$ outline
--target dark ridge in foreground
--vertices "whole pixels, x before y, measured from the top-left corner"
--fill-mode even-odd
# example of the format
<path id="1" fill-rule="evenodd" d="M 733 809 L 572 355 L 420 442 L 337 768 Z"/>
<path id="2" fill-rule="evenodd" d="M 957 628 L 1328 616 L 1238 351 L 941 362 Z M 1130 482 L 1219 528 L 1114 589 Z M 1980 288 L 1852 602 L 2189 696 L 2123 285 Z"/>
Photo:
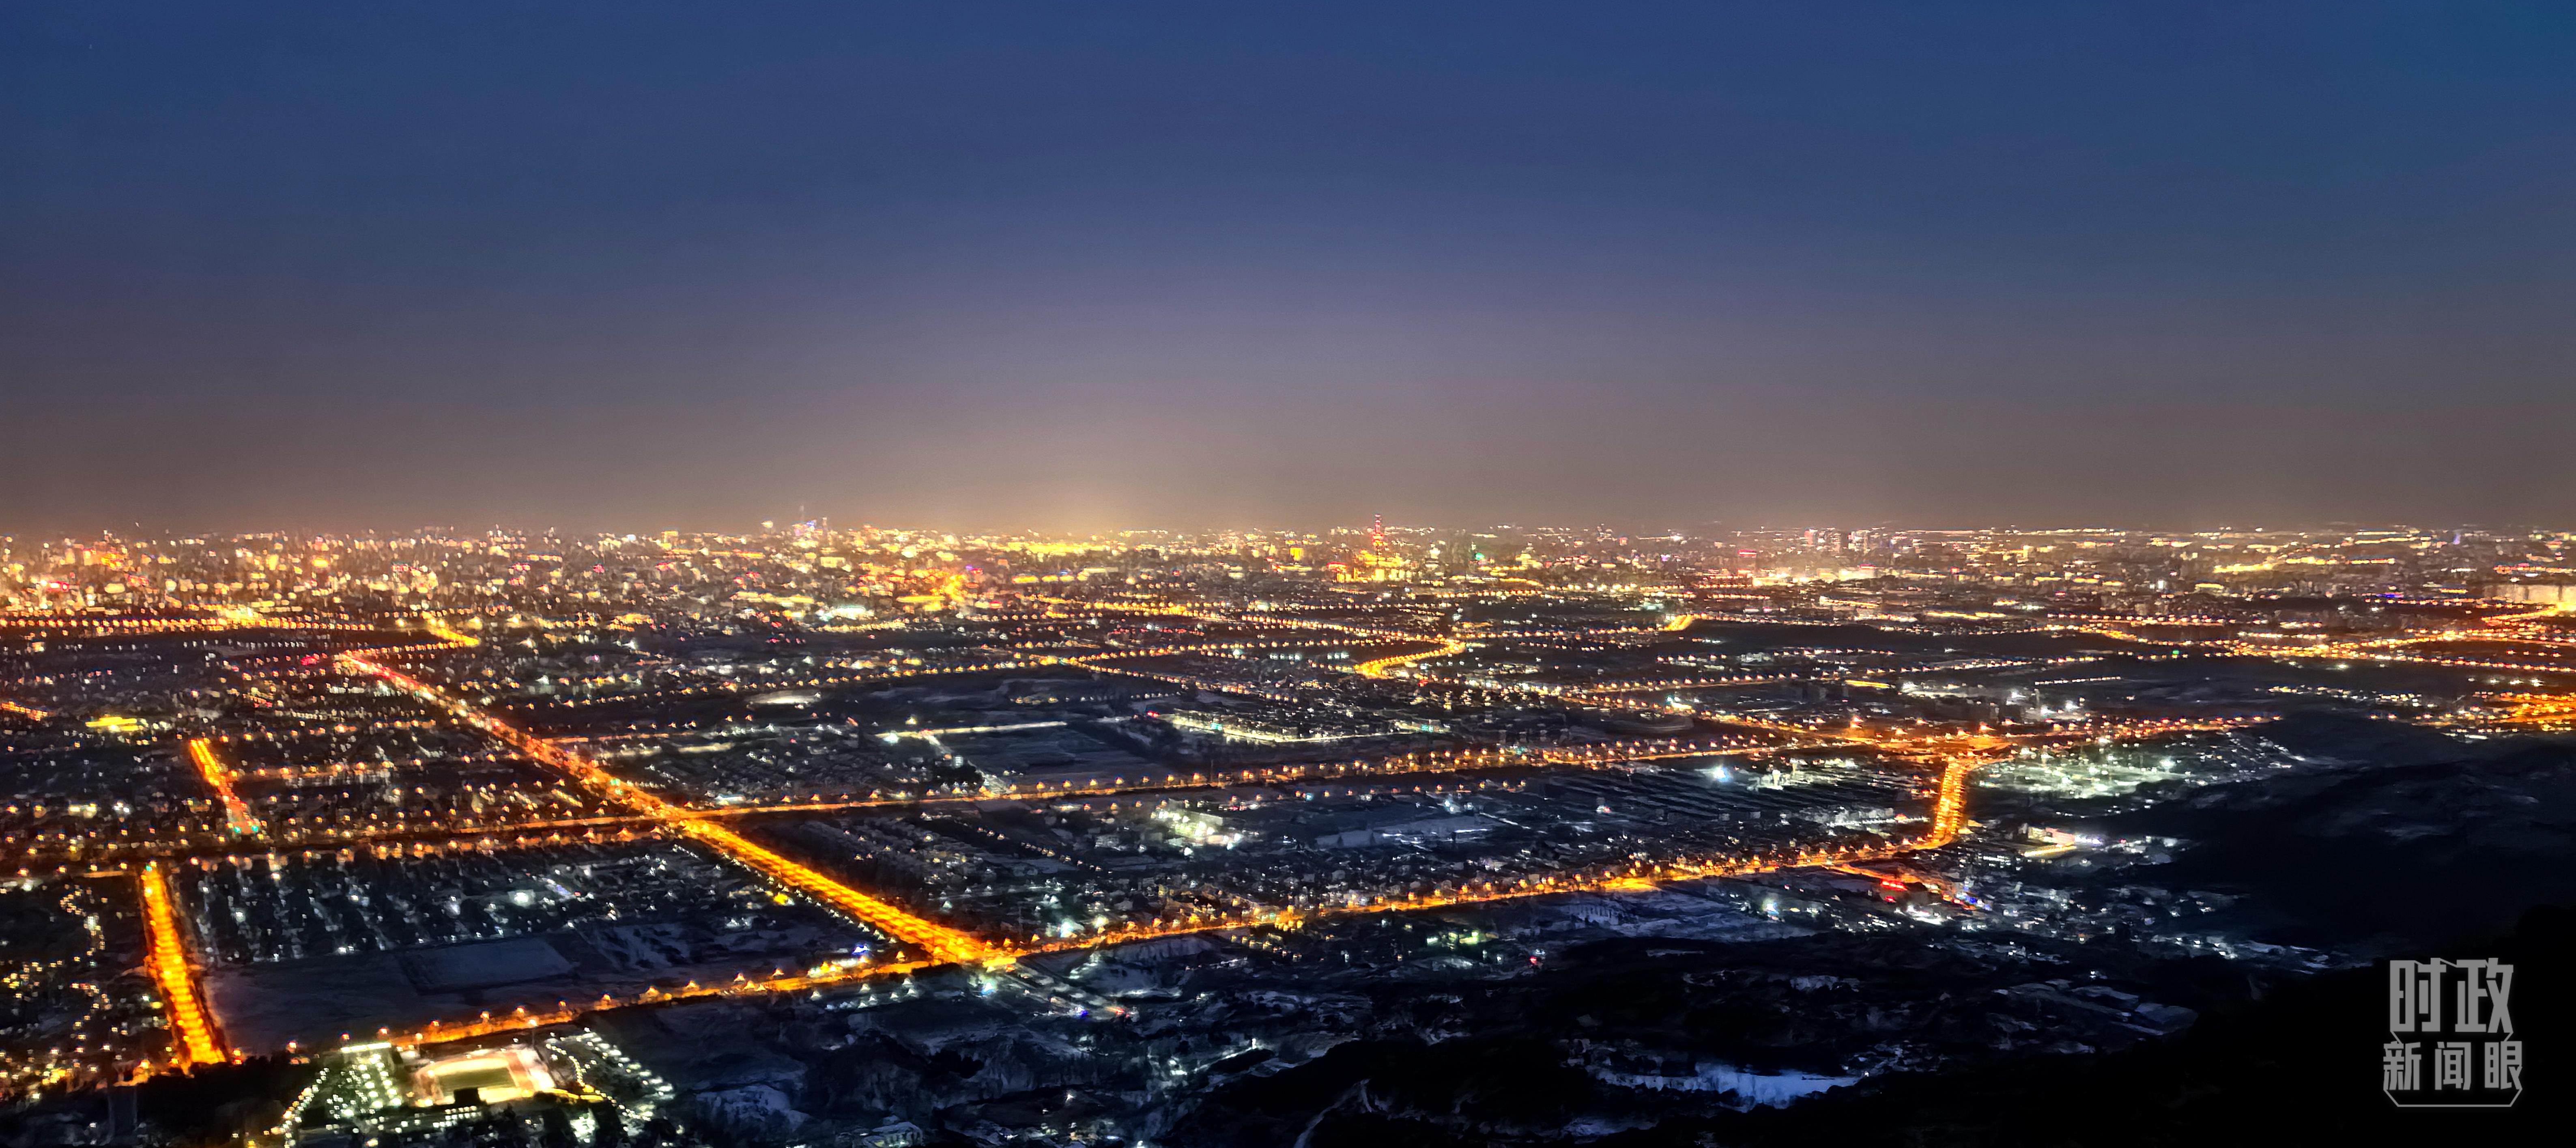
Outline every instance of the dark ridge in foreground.
<path id="1" fill-rule="evenodd" d="M 1500 1148 L 1584 1142 L 1608 1148 L 1810 1148 L 1821 1143 L 1933 1146 L 2201 1146 L 2256 1142 L 2282 1129 L 2278 1144 L 2508 1143 L 2534 1128 L 2565 1125 L 2568 1092 L 2544 1082 L 2567 1062 L 2549 1038 L 2576 1032 L 2570 987 L 2576 984 L 2576 910 L 2547 905 L 2527 912 L 2515 932 L 2499 941 L 2455 943 L 2440 951 L 2501 956 L 2521 970 L 2514 1006 L 2520 1031 L 2533 1035 L 2527 1094 L 2514 1110 L 2429 1112 L 2396 1110 L 2378 1090 L 2378 1044 L 2385 1039 L 2383 974 L 2362 967 L 2310 977 L 2256 980 L 2215 965 L 2169 976 L 2204 976 L 2189 999 L 2204 1018 L 2184 1036 L 2099 1055 L 1986 1057 L 1938 1072 L 1893 1072 L 1786 1107 L 1731 1111 L 1677 1104 L 1660 1116 L 1565 1063 L 1561 1038 L 1621 1023 L 1586 1013 L 1566 1022 L 1564 1009 L 1598 1007 L 1613 980 L 1638 985 L 1641 1006 L 1667 1006 L 1623 961 L 1526 989 L 1521 1026 L 1429 1044 L 1413 1039 L 1356 1040 L 1300 1068 L 1225 1088 L 1170 1136 L 1169 1143 L 1344 1148 L 1394 1144 Z M 1614 1113 L 1640 1125 L 1594 1137 L 1568 1135 L 1587 1115 Z"/>

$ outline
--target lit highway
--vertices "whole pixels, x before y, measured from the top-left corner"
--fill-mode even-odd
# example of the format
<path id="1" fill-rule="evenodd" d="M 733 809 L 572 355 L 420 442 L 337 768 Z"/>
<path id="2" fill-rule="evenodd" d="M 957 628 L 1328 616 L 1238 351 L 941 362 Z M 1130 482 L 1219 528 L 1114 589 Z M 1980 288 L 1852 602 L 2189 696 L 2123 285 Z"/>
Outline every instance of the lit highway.
<path id="1" fill-rule="evenodd" d="M 161 996 L 170 1031 L 174 1034 L 173 1066 L 183 1070 L 193 1065 L 217 1063 L 225 1059 L 225 1052 L 216 1031 L 214 1019 L 202 999 L 197 982 L 198 967 L 189 950 L 186 933 L 173 906 L 167 877 L 159 866 L 147 865 L 141 870 L 138 881 L 147 932 L 146 966 Z"/>
<path id="2" fill-rule="evenodd" d="M 356 656 L 344 656 L 341 663 L 353 672 L 377 678 L 447 711 L 538 761 L 557 768 L 575 782 L 704 843 L 740 863 L 922 949 L 942 961 L 971 961 L 988 959 L 994 952 L 979 939 L 923 919 L 887 902 L 871 897 L 746 839 L 726 827 L 688 815 L 688 811 L 614 776 L 583 756 L 527 734 L 391 667 Z"/>

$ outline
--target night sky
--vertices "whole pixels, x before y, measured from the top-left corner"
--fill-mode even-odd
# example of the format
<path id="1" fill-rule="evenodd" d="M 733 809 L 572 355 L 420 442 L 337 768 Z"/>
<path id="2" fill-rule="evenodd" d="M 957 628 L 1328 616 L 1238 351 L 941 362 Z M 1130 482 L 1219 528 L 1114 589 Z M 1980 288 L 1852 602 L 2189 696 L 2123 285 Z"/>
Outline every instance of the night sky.
<path id="1" fill-rule="evenodd" d="M 767 517 L 977 528 L 1423 523 L 2207 525 L 2363 521 L 2576 523 L 2576 4 L 1809 4 L 716 3 L 64 3 L 0 7 L 0 531 L 533 526 L 741 529 Z"/>

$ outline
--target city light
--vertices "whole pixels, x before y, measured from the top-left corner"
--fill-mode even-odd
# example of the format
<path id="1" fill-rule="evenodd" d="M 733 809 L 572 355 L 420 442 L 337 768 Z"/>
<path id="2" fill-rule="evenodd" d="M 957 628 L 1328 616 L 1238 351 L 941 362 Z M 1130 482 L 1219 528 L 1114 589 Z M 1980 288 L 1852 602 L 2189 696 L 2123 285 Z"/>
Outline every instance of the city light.
<path id="1" fill-rule="evenodd" d="M 166 875 L 158 865 L 145 865 L 139 872 L 138 880 L 146 927 L 146 965 L 160 994 L 172 1039 L 172 1063 L 179 1068 L 224 1062 L 225 1056 L 212 1019 L 200 997 L 196 982 L 197 969 L 189 956 L 185 938 L 172 903 Z"/>
<path id="2" fill-rule="evenodd" d="M 1896 918 L 1973 930 L 2034 928 L 1979 882 L 1975 858 L 2078 867 L 2124 845 L 1982 811 L 1985 787 L 2101 792 L 2189 777 L 2274 720 L 2264 697 L 2328 700 L 2467 736 L 2576 727 L 2576 648 L 2557 607 L 2436 602 L 2406 626 L 2331 626 L 2248 597 L 2216 607 L 2033 608 L 2019 576 L 1965 584 L 1929 574 L 1762 582 L 1730 573 L 1669 577 L 1528 563 L 1509 581 L 1442 582 L 1431 558 L 1386 529 L 1366 541 L 1376 560 L 1279 573 L 1259 597 L 1057 577 L 1037 596 L 909 557 L 864 574 L 858 546 L 818 531 L 779 543 L 596 545 L 558 599 L 347 617 L 307 606 L 167 603 L 160 614 L 19 608 L 0 619 L 31 644 L 170 642 L 185 702 L 156 701 L 151 676 L 20 677 L 4 710 L 29 735 L 186 767 L 182 794 L 18 799 L 0 853 L 30 883 L 133 874 L 166 1054 L 131 1032 L 0 1061 L 26 1086 L 184 1069 L 275 1049 L 233 1049 L 202 988 L 206 971 L 371 952 L 377 934 L 289 929 L 302 901 L 247 902 L 234 874 L 344 873 L 451 858 L 707 856 L 750 883 L 723 925 L 743 930 L 756 912 L 822 910 L 857 930 L 834 953 L 678 984 L 587 992 L 381 1026 L 376 1042 L 396 1051 L 561 1029 L 606 1011 L 684 1000 L 902 991 L 912 976 L 963 965 L 981 979 L 978 997 L 1109 1018 L 1134 1012 L 1029 959 L 1205 934 L 1250 953 L 1288 954 L 1369 917 L 1409 931 L 1452 911 L 1556 897 L 1759 888 L 1765 919 L 1809 920 L 1812 881 L 1849 879 Z M 2217 710 L 2138 698 L 2139 670 L 2214 659 L 2343 675 L 2387 665 L 2458 675 L 2465 693 L 2441 698 L 2287 679 Z M 541 923 L 556 903 L 613 915 L 626 904 L 522 880 L 495 909 Z M 281 580 L 368 579 L 377 568 L 337 545 L 329 556 L 258 561 Z M 524 578 L 532 545 L 472 543 L 447 560 Z M 823 573 L 888 579 L 868 604 L 834 603 Z M 677 589 L 712 582 L 741 608 L 706 618 Z M 642 579 L 701 556 L 724 569 L 668 586 Z M 378 930 L 416 903 L 368 894 Z M 94 994 L 65 964 L 46 991 Z M 420 940 L 471 943 L 434 915 Z M 433 564 L 408 554 L 404 576 L 427 588 Z M 976 697 L 959 711 L 902 699 Z M 2054 647 L 1971 648 L 1999 637 Z M 335 1047 L 317 1031 L 287 1052 Z"/>

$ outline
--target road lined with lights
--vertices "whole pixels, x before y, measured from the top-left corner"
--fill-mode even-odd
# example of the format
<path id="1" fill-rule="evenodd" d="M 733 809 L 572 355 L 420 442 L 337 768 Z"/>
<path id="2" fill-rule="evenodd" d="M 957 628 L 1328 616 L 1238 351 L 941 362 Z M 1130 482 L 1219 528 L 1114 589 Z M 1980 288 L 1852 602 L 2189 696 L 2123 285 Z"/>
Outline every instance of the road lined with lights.
<path id="1" fill-rule="evenodd" d="M 688 810 L 617 777 L 583 755 L 531 735 L 409 675 L 364 658 L 343 655 L 338 663 L 351 671 L 377 679 L 451 714 L 540 762 L 553 767 L 592 792 L 670 826 L 742 864 L 817 899 L 904 942 L 915 944 L 941 961 L 982 961 L 994 952 L 976 937 L 921 918 L 892 904 L 867 895 L 748 840 L 725 826 L 689 816 Z"/>
<path id="2" fill-rule="evenodd" d="M 764 979 L 745 976 L 711 986 L 692 981 L 678 989 L 649 988 L 628 997 L 603 994 L 594 1000 L 577 1002 L 558 1000 L 552 1009 L 533 1010 L 523 1005 L 497 1016 L 487 1011 L 472 1020 L 449 1022 L 434 1020 L 407 1032 L 380 1029 L 377 1039 L 405 1048 L 558 1025 L 601 1011 L 684 1000 L 812 991 L 922 970 L 943 962 L 912 961 L 818 966 L 802 974 L 777 973 Z"/>
<path id="3" fill-rule="evenodd" d="M 1379 678 L 1387 677 L 1397 667 L 1410 665 L 1415 662 L 1462 653 L 1470 647 L 1462 643 L 1448 638 L 1423 638 L 1415 640 L 1434 642 L 1436 647 L 1426 651 L 1382 657 L 1351 666 L 1351 671 L 1364 677 Z"/>
<path id="4" fill-rule="evenodd" d="M 179 1069 L 224 1062 L 226 1056 L 210 1013 L 198 993 L 196 967 L 172 901 L 166 876 L 158 866 L 146 865 L 139 874 L 139 892 L 144 911 L 146 931 L 146 967 L 160 993 L 172 1036 L 171 1063 Z"/>
<path id="5" fill-rule="evenodd" d="M 238 835 L 255 835 L 264 831 L 264 827 L 234 790 L 233 783 L 235 772 L 218 758 L 206 737 L 192 738 L 187 745 L 189 756 L 204 781 L 215 793 L 225 811 L 227 830 Z"/>
<path id="6" fill-rule="evenodd" d="M 59 852 L 22 851 L 22 872 L 44 862 L 66 872 L 73 865 L 130 864 L 137 860 L 236 856 L 246 847 L 315 850 L 419 841 L 492 840 L 560 840 L 567 832 L 666 826 L 681 820 L 722 821 L 767 815 L 792 815 L 870 809 L 911 809 L 969 805 L 998 798 L 1050 801 L 1340 780 L 1378 779 L 1512 769 L 1595 768 L 1723 754 L 1758 756 L 1793 747 L 1789 744 L 1741 736 L 1647 739 L 1569 746 L 1421 751 L 1376 758 L 1244 767 L 1240 769 L 1007 783 L 970 791 L 892 795 L 697 807 L 668 802 L 655 811 L 484 824 L 393 824 L 361 829 L 292 829 L 263 824 L 233 840 L 169 841 L 148 838 L 96 843 L 77 842 Z M 1853 741 L 1827 742 L 1815 744 L 1865 744 Z"/>

